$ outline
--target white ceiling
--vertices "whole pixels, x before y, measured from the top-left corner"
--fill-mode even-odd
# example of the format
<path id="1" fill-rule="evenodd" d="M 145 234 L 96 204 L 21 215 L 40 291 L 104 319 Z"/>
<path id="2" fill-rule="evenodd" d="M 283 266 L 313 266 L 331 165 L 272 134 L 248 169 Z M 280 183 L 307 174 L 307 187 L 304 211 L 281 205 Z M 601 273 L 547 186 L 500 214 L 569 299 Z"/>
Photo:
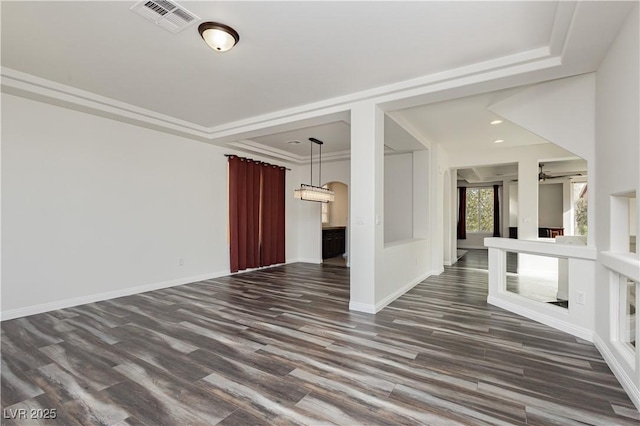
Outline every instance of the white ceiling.
<path id="1" fill-rule="evenodd" d="M 302 162 L 311 159 L 311 149 L 313 149 L 313 155 L 317 160 L 319 153 L 318 145 L 310 143 L 309 138 L 313 137 L 322 141 L 322 158 L 326 160 L 340 160 L 350 157 L 350 124 L 345 121 L 336 121 L 334 122 L 283 132 L 279 132 L 246 140 L 231 143 L 231 145 L 248 150 L 275 155 L 295 161 Z M 410 152 L 427 149 L 417 139 L 410 134 L 389 116 L 385 116 L 384 133 L 385 153 L 389 154 Z"/>
<path id="2" fill-rule="evenodd" d="M 204 20 L 218 21 L 234 27 L 240 33 L 240 43 L 232 50 L 223 54 L 211 51 L 200 38 L 196 25 L 178 34 L 172 34 L 130 11 L 135 1 L 95 2 L 91 1 L 49 2 L 2 2 L 2 66 L 14 69 L 204 126 L 209 127 L 364 90 L 541 47 L 548 43 L 557 5 L 551 2 L 178 2 Z"/>
<path id="3" fill-rule="evenodd" d="M 324 140 L 323 154 L 337 158 L 350 148 L 347 102 L 398 92 L 401 87 L 432 87 L 433 94 L 390 109 L 390 116 L 435 141 L 459 149 L 476 145 L 489 149 L 546 142 L 508 122 L 495 127 L 488 124 L 495 116 L 485 106 L 517 89 L 496 92 L 490 91 L 595 70 L 633 4 L 629 2 L 582 2 L 532 1 L 460 2 L 436 1 L 342 2 L 312 1 L 274 2 L 177 2 L 203 20 L 215 20 L 234 27 L 240 34 L 240 43 L 224 55 L 211 51 L 200 38 L 196 24 L 175 35 L 131 12 L 136 1 L 1 2 L 2 90 L 221 145 L 230 144 L 238 148 L 299 162 L 308 161 L 308 136 Z M 472 76 L 482 70 L 495 70 L 497 74 L 515 64 L 531 70 L 498 83 L 486 94 L 468 97 L 470 93 L 482 93 L 474 85 L 460 83 L 451 93 L 439 88 L 456 75 Z M 406 132 L 395 132 L 393 119 L 384 141 L 391 152 L 424 148 Z M 298 146 L 285 143 L 296 139 L 303 141 Z M 503 144 L 493 145 L 496 138 L 505 139 Z M 294 122 L 298 110 L 305 112 Z"/>
<path id="4" fill-rule="evenodd" d="M 403 110 L 396 112 L 422 134 L 439 143 L 446 145 L 452 151 L 472 148 L 488 150 L 519 146 L 548 143 L 548 141 L 525 129 L 500 117 L 488 109 L 491 104 L 523 90 L 523 88 L 515 88 L 430 104 Z M 491 122 L 500 119 L 504 122 L 493 126 Z M 496 140 L 504 140 L 500 143 L 495 143 Z"/>
<path id="5" fill-rule="evenodd" d="M 469 183 L 485 183 L 515 180 L 518 178 L 518 167 L 517 163 L 509 163 L 496 165 L 459 169 L 457 170 L 458 176 L 458 180 L 463 180 Z M 551 179 L 546 179 L 544 183 L 548 183 L 561 182 L 561 179 L 578 178 L 576 177 L 586 178 L 588 171 L 588 166 L 587 161 L 580 159 L 575 160 L 547 161 L 540 163 L 545 174 L 552 177 Z"/>

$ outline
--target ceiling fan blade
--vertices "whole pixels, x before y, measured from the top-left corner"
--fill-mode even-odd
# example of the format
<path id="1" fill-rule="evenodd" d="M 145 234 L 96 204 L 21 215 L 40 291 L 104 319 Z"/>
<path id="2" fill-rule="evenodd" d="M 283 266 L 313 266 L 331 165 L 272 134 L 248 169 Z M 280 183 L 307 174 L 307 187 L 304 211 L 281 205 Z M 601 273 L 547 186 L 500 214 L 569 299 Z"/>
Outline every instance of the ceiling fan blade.
<path id="1" fill-rule="evenodd" d="M 582 173 L 571 173 L 573 174 L 555 175 L 546 175 L 546 178 L 549 179 L 559 178 L 570 177 L 583 176 Z"/>

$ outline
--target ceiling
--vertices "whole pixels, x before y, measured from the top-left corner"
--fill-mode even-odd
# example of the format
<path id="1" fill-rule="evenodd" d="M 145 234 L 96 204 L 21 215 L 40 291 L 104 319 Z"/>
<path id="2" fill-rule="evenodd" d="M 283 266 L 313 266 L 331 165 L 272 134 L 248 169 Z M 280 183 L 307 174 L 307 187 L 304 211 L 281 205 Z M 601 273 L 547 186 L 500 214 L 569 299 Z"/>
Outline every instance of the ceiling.
<path id="1" fill-rule="evenodd" d="M 211 51 L 200 38 L 196 25 L 174 35 L 130 11 L 135 1 L 9 2 L 2 1 L 2 65 L 17 70 L 207 127 L 218 125 L 393 83 L 541 47 L 548 43 L 557 5 L 553 2 L 305 2 L 177 2 L 202 19 L 223 22 L 240 32 L 240 43 L 232 50 L 223 54 Z"/>
<path id="2" fill-rule="evenodd" d="M 545 139 L 499 116 L 488 109 L 491 104 L 522 91 L 523 87 L 498 91 L 405 109 L 397 112 L 416 129 L 431 140 L 437 141 L 451 150 L 461 150 L 473 148 L 494 149 L 548 143 Z M 491 125 L 493 120 L 502 120 L 499 124 Z M 495 143 L 496 139 L 504 142 Z"/>
<path id="3" fill-rule="evenodd" d="M 459 169 L 457 171 L 459 180 L 474 184 L 477 183 L 489 183 L 505 181 L 514 181 L 518 179 L 518 167 L 517 163 L 507 163 L 487 166 Z M 553 177 L 545 179 L 542 183 L 557 183 L 562 181 L 561 179 L 579 178 L 577 177 L 585 178 L 588 172 L 587 161 L 580 159 L 575 160 L 547 161 L 538 164 L 542 166 L 542 171 L 547 175 Z"/>
<path id="4" fill-rule="evenodd" d="M 400 92 L 401 88 L 448 82 L 453 75 L 475 75 L 471 70 L 502 70 L 511 63 L 530 68 L 535 58 L 550 59 L 562 53 L 562 66 L 546 65 L 539 72 L 501 83 L 504 88 L 594 70 L 633 4 L 621 2 L 585 2 L 529 1 L 463 2 L 435 1 L 399 2 L 255 1 L 177 2 L 201 19 L 176 35 L 130 11 L 135 1 L 83 1 L 61 2 L 1 1 L 2 90 L 197 139 L 298 162 L 308 161 L 308 136 L 323 140 L 323 158 L 345 158 L 351 145 L 347 102 Z M 417 99 L 388 110 L 385 141 L 388 153 L 425 148 L 405 131 L 398 131 L 396 121 L 439 143 L 462 149 L 471 145 L 490 149 L 547 142 L 507 121 L 499 126 L 486 125 L 496 117 L 485 107 L 519 89 L 491 90 L 469 97 L 472 85 L 467 82 L 445 99 Z M 234 27 L 240 34 L 239 45 L 221 55 L 209 49 L 197 33 L 197 23 L 211 19 Z M 300 119 L 290 111 L 306 110 Z M 492 143 L 497 138 L 506 140 L 499 146 Z M 298 139 L 302 144 L 286 143 Z"/>

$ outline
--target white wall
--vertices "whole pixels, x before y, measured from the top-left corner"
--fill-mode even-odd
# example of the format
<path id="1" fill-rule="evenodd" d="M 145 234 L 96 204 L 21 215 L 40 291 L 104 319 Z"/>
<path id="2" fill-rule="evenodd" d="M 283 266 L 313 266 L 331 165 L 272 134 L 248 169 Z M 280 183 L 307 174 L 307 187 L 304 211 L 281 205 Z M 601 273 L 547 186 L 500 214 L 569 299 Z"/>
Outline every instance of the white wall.
<path id="1" fill-rule="evenodd" d="M 3 317 L 25 315 L 66 305 L 81 303 L 230 273 L 227 237 L 227 172 L 225 150 L 211 145 L 3 93 L 2 98 L 2 307 Z M 291 197 L 287 197 L 287 259 L 297 259 L 297 210 Z M 292 194 L 297 181 L 297 170 L 287 174 L 287 193 Z"/>
<path id="2" fill-rule="evenodd" d="M 629 232 L 630 236 L 637 236 L 638 213 L 637 204 L 638 206 L 638 196 L 637 198 L 638 193 L 636 193 L 636 198 L 629 198 L 629 217 L 630 221 L 629 226 Z"/>
<path id="3" fill-rule="evenodd" d="M 489 107 L 490 110 L 536 134 L 556 145 L 587 160 L 590 167 L 588 172 L 589 196 L 596 196 L 593 191 L 597 172 L 592 166 L 595 159 L 595 149 L 594 124 L 596 98 L 595 93 L 595 73 L 590 73 L 556 80 L 532 86 L 514 95 L 499 101 Z M 537 237 L 537 225 L 532 218 L 527 217 L 526 212 L 534 207 L 533 197 L 535 189 L 532 180 L 528 182 L 519 179 L 520 191 L 520 209 L 519 238 L 529 239 Z M 588 213 L 589 227 L 588 244 L 593 246 L 595 242 L 594 234 L 596 227 L 594 212 L 590 209 Z M 529 160 L 520 165 L 533 168 L 533 163 Z M 519 177 L 531 173 L 519 171 Z M 536 160 L 550 160 L 551 158 L 540 157 Z M 528 188 L 523 192 L 523 184 Z"/>
<path id="4" fill-rule="evenodd" d="M 429 239 L 412 239 L 387 245 L 384 244 L 384 225 L 386 220 L 384 208 L 385 193 L 384 188 L 384 113 L 374 102 L 364 101 L 351 106 L 351 200 L 350 213 L 351 236 L 350 309 L 373 313 L 378 311 L 428 276 L 430 262 Z M 433 216 L 425 210 L 430 207 L 429 191 L 419 184 L 421 191 L 414 191 L 414 204 L 421 208 L 414 213 L 415 228 L 421 233 L 425 231 L 431 233 L 431 224 L 427 219 Z M 434 161 L 427 151 L 417 151 L 413 157 L 413 182 L 428 178 L 427 185 L 434 181 L 426 173 L 432 172 L 430 161 Z M 442 240 L 437 248 L 442 257 Z"/>
<path id="5" fill-rule="evenodd" d="M 324 226 L 342 226 L 346 227 L 348 223 L 348 189 L 346 185 L 340 182 L 332 182 L 328 184 L 328 188 L 334 192 L 334 202 L 328 203 L 328 223 Z"/>
<path id="6" fill-rule="evenodd" d="M 610 282 L 611 274 L 603 264 L 602 252 L 611 249 L 611 227 L 626 226 L 611 219 L 611 195 L 632 192 L 640 193 L 640 175 L 638 171 L 640 160 L 640 131 L 637 120 L 640 115 L 639 84 L 640 67 L 639 18 L 639 9 L 637 3 L 597 71 L 596 146 L 596 197 L 592 197 L 591 184 L 589 182 L 589 207 L 594 210 L 597 219 L 596 238 L 598 257 L 596 268 L 596 335 L 595 341 L 611 368 L 640 410 L 640 348 L 636 348 L 635 365 L 631 365 L 619 350 L 611 325 L 612 319 L 617 317 L 616 310 L 611 308 L 615 285 Z M 632 255 L 637 264 L 634 271 L 638 271 L 637 255 Z"/>
<path id="7" fill-rule="evenodd" d="M 518 227 L 518 187 L 517 183 L 510 183 L 509 186 L 509 227 Z"/>
<path id="8" fill-rule="evenodd" d="M 563 227 L 563 183 L 555 183 L 553 184 L 540 184 L 539 187 L 538 218 L 539 227 Z"/>
<path id="9" fill-rule="evenodd" d="M 384 161 L 384 243 L 386 244 L 398 241 L 408 240 L 413 238 L 413 155 L 410 153 L 397 155 L 386 155 Z"/>

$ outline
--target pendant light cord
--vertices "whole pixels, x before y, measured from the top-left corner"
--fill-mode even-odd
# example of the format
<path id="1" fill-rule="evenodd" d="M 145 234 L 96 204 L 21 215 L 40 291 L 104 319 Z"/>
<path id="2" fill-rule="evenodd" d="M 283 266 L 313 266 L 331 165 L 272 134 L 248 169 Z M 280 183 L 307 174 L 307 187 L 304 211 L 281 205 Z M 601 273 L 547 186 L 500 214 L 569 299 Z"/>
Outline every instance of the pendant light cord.
<path id="1" fill-rule="evenodd" d="M 311 143 L 310 146 L 310 185 L 313 186 L 313 179 L 312 175 L 313 165 L 313 151 L 312 146 L 313 148 L 313 143 Z"/>
<path id="2" fill-rule="evenodd" d="M 322 145 L 320 145 L 319 154 L 319 179 L 318 186 L 321 187 L 321 161 L 322 149 Z"/>

